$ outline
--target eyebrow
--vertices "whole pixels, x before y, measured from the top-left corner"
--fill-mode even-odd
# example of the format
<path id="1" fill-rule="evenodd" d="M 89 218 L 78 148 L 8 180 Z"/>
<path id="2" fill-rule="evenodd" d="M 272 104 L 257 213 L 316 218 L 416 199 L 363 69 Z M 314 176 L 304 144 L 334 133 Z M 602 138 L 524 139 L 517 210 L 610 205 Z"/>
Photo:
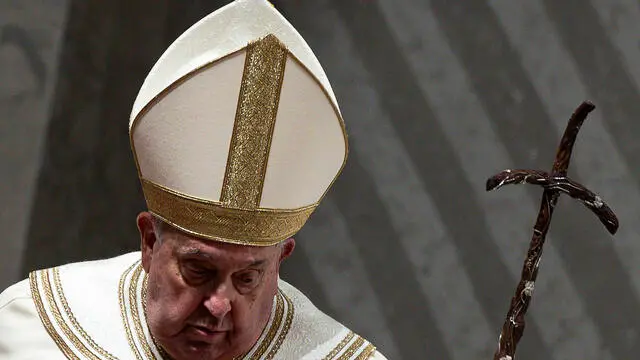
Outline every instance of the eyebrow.
<path id="1" fill-rule="evenodd" d="M 183 256 L 194 256 L 203 257 L 212 260 L 212 256 L 196 248 L 189 248 L 185 249 L 182 249 L 178 250 L 178 253 Z"/>
<path id="2" fill-rule="evenodd" d="M 248 265 L 247 267 L 253 267 L 262 265 L 266 263 L 266 259 L 261 259 L 263 260 L 257 260 Z"/>
<path id="3" fill-rule="evenodd" d="M 211 255 L 204 252 L 197 248 L 186 248 L 188 249 L 183 249 L 179 250 L 179 254 L 183 256 L 194 256 L 201 257 L 205 258 L 209 260 L 214 260 L 212 256 Z M 254 267 L 264 265 L 267 261 L 267 259 L 260 259 L 255 261 L 254 261 L 245 267 L 243 268 L 247 268 Z"/>

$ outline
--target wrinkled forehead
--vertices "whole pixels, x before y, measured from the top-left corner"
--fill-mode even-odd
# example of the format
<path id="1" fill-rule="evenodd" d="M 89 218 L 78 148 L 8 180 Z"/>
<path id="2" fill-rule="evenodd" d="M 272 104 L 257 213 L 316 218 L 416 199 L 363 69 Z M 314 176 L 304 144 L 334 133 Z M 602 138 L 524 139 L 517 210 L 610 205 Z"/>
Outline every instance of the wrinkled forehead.
<path id="1" fill-rule="evenodd" d="M 269 246 L 257 246 L 222 242 L 208 239 L 203 239 L 174 229 L 163 233 L 164 240 L 171 249 L 172 255 L 180 259 L 190 258 L 210 262 L 220 266 L 225 265 L 229 267 L 240 267 L 247 266 L 258 263 L 268 263 L 279 255 L 280 244 Z"/>

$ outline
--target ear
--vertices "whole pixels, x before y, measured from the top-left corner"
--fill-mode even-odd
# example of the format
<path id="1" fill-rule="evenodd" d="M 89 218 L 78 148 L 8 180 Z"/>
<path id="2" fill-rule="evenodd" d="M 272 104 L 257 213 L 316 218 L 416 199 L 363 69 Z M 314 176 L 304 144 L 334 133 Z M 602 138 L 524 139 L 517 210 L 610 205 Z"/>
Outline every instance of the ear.
<path id="1" fill-rule="evenodd" d="M 279 262 L 281 263 L 292 254 L 295 248 L 295 239 L 293 238 L 289 238 L 282 243 L 282 248 L 280 257 Z"/>
<path id="2" fill-rule="evenodd" d="M 153 215 L 148 212 L 141 212 L 137 217 L 137 225 L 140 235 L 142 259 L 142 264 L 144 269 L 148 274 L 150 267 L 153 254 L 153 249 L 158 240 L 156 232 L 155 232 Z"/>

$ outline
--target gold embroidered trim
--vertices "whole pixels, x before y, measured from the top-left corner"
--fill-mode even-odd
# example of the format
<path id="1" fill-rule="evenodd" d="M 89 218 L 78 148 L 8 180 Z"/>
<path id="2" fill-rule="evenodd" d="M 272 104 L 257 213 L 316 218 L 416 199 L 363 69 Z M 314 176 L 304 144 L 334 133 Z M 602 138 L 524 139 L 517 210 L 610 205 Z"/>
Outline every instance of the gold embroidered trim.
<path id="1" fill-rule="evenodd" d="M 99 358 L 94 354 L 82 343 L 68 326 L 63 318 L 59 308 L 55 300 L 51 286 L 49 271 L 45 270 L 42 279 L 43 289 L 51 312 L 58 325 L 67 338 L 75 347 L 78 351 L 88 358 L 98 360 Z"/>
<path id="2" fill-rule="evenodd" d="M 349 332 L 341 341 L 338 345 L 336 345 L 328 355 L 323 358 L 323 360 L 330 360 L 332 359 L 343 350 L 346 345 L 354 338 L 355 334 L 351 331 L 349 331 Z"/>
<path id="3" fill-rule="evenodd" d="M 64 339 L 59 335 L 51 322 L 45 309 L 38 286 L 37 278 L 39 273 L 42 278 L 42 271 L 36 271 L 29 274 L 29 278 L 31 293 L 32 297 L 42 323 L 45 328 L 52 339 L 61 351 L 67 358 L 72 360 L 79 359 L 79 357 L 75 355 L 71 349 L 66 343 Z"/>
<path id="4" fill-rule="evenodd" d="M 294 210 L 285 210 L 263 209 L 246 210 L 226 208 L 221 204 L 191 197 L 171 190 L 142 178 L 142 186 L 149 210 L 169 224 L 190 234 L 209 239 L 248 245 L 268 246 L 279 242 L 295 234 L 304 224 L 315 209 L 315 205 Z"/>
<path id="5" fill-rule="evenodd" d="M 148 274 L 145 273 L 143 281 L 142 289 L 141 294 L 142 298 L 143 310 L 145 314 L 145 318 L 146 320 L 147 306 L 146 307 L 147 300 L 148 280 Z"/>
<path id="6" fill-rule="evenodd" d="M 276 295 L 276 309 L 273 321 L 264 339 L 261 341 L 259 346 L 255 353 L 251 357 L 252 360 L 256 360 L 260 359 L 264 354 L 273 341 L 282 323 L 282 320 L 285 309 L 284 308 L 284 303 L 281 292 L 280 294 L 279 292 L 277 297 Z"/>
<path id="7" fill-rule="evenodd" d="M 64 292 L 60 278 L 59 269 L 56 267 L 52 269 L 54 284 L 59 298 L 64 310 L 68 317 L 71 323 L 74 328 L 89 345 L 98 353 L 107 359 L 112 360 L 116 360 L 118 359 L 105 350 L 96 343 L 86 332 L 80 324 L 79 324 L 68 303 Z"/>
<path id="8" fill-rule="evenodd" d="M 295 309 L 292 301 L 284 292 L 280 291 L 281 295 L 283 296 L 287 303 L 287 313 L 286 318 L 283 329 L 278 336 L 278 338 L 275 343 L 273 347 L 270 351 L 265 359 L 270 360 L 275 356 L 280 347 L 284 341 L 290 329 Z"/>
<path id="9" fill-rule="evenodd" d="M 356 359 L 357 360 L 365 360 L 369 358 L 372 355 L 376 348 L 374 345 L 370 344 L 368 344 L 366 348 L 363 351 Z"/>
<path id="10" fill-rule="evenodd" d="M 358 336 L 357 338 L 345 352 L 337 359 L 342 360 L 346 360 L 351 358 L 356 352 L 364 343 L 364 339 L 362 337 Z"/>
<path id="11" fill-rule="evenodd" d="M 274 35 L 269 35 L 262 39 L 251 43 L 247 47 L 243 74 L 224 180 L 221 195 L 221 200 L 224 204 L 234 208 L 253 209 L 258 207 L 260 203 L 271 143 L 279 102 L 285 67 L 288 51 Z"/>
<path id="12" fill-rule="evenodd" d="M 130 280 L 129 293 L 130 308 L 135 329 L 140 344 L 147 358 L 155 360 L 156 358 L 152 351 L 142 328 L 138 304 L 138 286 L 141 274 L 143 269 L 141 263 L 138 263 L 138 266 L 136 267 Z"/>
<path id="13" fill-rule="evenodd" d="M 125 298 L 125 280 L 127 276 L 134 268 L 139 262 L 138 260 L 128 268 L 121 276 L 119 282 L 118 293 L 121 316 L 129 345 L 133 353 L 138 360 L 143 360 L 141 355 L 136 345 L 131 332 L 129 319 L 126 311 Z"/>

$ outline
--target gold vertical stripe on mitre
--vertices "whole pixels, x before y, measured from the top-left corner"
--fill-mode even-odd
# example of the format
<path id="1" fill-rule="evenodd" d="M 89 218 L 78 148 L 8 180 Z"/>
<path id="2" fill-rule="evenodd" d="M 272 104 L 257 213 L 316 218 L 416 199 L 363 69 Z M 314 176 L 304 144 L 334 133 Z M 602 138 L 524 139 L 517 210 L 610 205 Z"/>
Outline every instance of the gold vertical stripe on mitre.
<path id="1" fill-rule="evenodd" d="M 239 96 L 226 170 L 221 193 L 221 203 L 231 207 L 245 209 L 254 209 L 259 206 L 274 128 L 287 56 L 287 50 L 274 35 L 269 35 L 264 38 L 250 44 L 247 49 L 241 86 Z"/>

